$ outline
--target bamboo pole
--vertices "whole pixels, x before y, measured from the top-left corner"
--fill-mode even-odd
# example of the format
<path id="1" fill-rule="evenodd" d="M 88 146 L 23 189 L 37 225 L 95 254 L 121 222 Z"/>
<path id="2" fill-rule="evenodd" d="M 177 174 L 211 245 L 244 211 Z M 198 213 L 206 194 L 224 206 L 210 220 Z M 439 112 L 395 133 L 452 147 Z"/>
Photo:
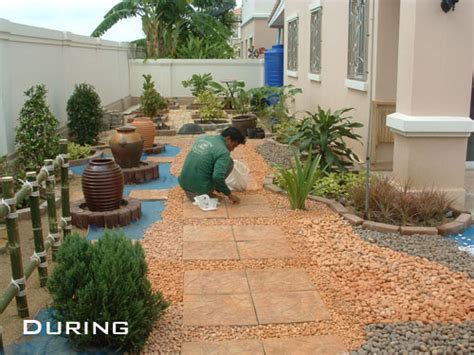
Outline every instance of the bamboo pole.
<path id="1" fill-rule="evenodd" d="M 11 263 L 12 275 L 12 285 L 17 289 L 16 296 L 17 312 L 20 317 L 24 318 L 29 316 L 28 305 L 26 295 L 26 279 L 24 274 L 20 242 L 17 219 L 19 214 L 16 211 L 16 201 L 14 191 L 14 182 L 12 177 L 4 177 L 2 180 L 2 185 L 4 197 L 3 204 L 9 212 L 6 220 L 8 239 L 8 246 Z"/>
<path id="2" fill-rule="evenodd" d="M 52 248 L 53 256 L 53 260 L 55 260 L 57 252 L 59 248 L 60 242 L 60 238 L 58 228 L 57 216 L 55 198 L 55 184 L 54 165 L 54 161 L 48 158 L 45 162 L 45 169 L 41 170 L 47 172 L 46 187 L 47 209 L 48 213 L 49 229 L 49 234 L 48 238 L 54 240 Z"/>
<path id="3" fill-rule="evenodd" d="M 26 175 L 28 183 L 31 184 L 33 190 L 30 196 L 30 203 L 31 219 L 34 239 L 35 253 L 32 257 L 32 260 L 38 260 L 38 270 L 41 287 L 45 287 L 48 279 L 47 259 L 47 255 L 44 247 L 44 243 L 42 225 L 39 203 L 39 190 L 35 172 L 28 172 Z"/>
<path id="4" fill-rule="evenodd" d="M 68 147 L 68 143 L 66 139 L 61 139 L 60 143 L 61 155 L 62 159 L 61 170 L 61 194 L 62 212 L 61 227 L 63 231 L 64 239 L 71 233 L 71 221 L 70 208 L 69 185 L 69 166 Z"/>

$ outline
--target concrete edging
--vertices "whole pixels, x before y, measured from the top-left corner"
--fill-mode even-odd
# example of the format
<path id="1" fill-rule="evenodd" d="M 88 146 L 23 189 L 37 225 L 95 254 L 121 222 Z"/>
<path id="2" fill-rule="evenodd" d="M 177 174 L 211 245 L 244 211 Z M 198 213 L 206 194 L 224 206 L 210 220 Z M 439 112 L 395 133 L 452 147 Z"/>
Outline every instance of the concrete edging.
<path id="1" fill-rule="evenodd" d="M 324 204 L 336 213 L 342 217 L 353 226 L 361 226 L 365 229 L 381 232 L 390 233 L 399 233 L 403 235 L 423 234 L 428 235 L 439 235 L 446 236 L 451 234 L 462 233 L 472 222 L 472 216 L 469 212 L 463 211 L 454 211 L 458 214 L 455 220 L 436 227 L 412 226 L 401 226 L 365 220 L 347 210 L 342 204 L 335 200 L 312 195 L 307 198 Z M 275 176 L 266 176 L 263 185 L 264 189 L 277 193 L 284 193 L 283 189 L 282 189 L 274 183 Z"/>

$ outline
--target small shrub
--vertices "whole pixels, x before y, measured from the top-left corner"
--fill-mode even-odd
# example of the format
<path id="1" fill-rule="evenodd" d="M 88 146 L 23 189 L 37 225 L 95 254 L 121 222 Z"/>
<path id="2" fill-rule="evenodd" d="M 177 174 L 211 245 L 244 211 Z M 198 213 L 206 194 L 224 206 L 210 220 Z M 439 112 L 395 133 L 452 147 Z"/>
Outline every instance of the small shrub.
<path id="1" fill-rule="evenodd" d="M 70 160 L 74 160 L 86 158 L 92 155 L 92 148 L 90 145 L 86 145 L 82 146 L 78 144 L 73 143 L 69 143 L 68 146 L 68 152 Z"/>
<path id="2" fill-rule="evenodd" d="M 95 143 L 99 134 L 104 129 L 103 115 L 104 113 L 101 105 L 101 101 L 99 96 L 92 85 L 85 83 L 75 85 L 74 91 L 67 103 L 68 126 L 70 138 L 79 145 L 93 144 Z"/>
<path id="3" fill-rule="evenodd" d="M 289 138 L 296 134 L 297 133 L 298 121 L 294 118 L 289 117 L 279 120 L 279 122 L 274 127 L 275 134 L 275 138 L 278 142 L 283 143 L 288 142 Z"/>
<path id="4" fill-rule="evenodd" d="M 203 91 L 205 91 L 209 90 L 209 85 L 212 80 L 213 80 L 212 75 L 211 73 L 201 74 L 193 74 L 191 78 L 192 79 L 182 81 L 182 84 L 184 88 L 192 87 L 191 88 L 191 92 L 194 97 L 198 97 Z"/>
<path id="5" fill-rule="evenodd" d="M 288 196 L 292 209 L 305 209 L 305 201 L 316 181 L 323 172 L 319 169 L 321 157 L 319 156 L 313 159 L 314 158 L 310 154 L 307 160 L 303 162 L 300 159 L 299 155 L 295 153 L 295 163 L 293 167 L 288 170 L 282 167 L 278 166 L 277 167 L 279 174 L 278 179 L 282 187 L 288 194 Z"/>
<path id="6" fill-rule="evenodd" d="M 223 110 L 223 104 L 220 99 L 210 92 L 209 91 L 205 91 L 200 93 L 196 101 L 197 103 L 202 105 L 199 112 L 201 119 L 210 120 L 226 117 L 226 113 Z"/>
<path id="7" fill-rule="evenodd" d="M 326 176 L 322 177 L 316 181 L 311 193 L 315 195 L 327 198 L 342 200 L 345 200 L 349 195 L 349 191 L 363 184 L 365 179 L 364 173 L 354 173 L 351 172 L 347 173 L 331 173 Z"/>
<path id="8" fill-rule="evenodd" d="M 343 109 L 332 112 L 329 110 L 325 111 L 319 107 L 317 113 L 313 114 L 309 113 L 297 126 L 297 133 L 290 138 L 287 143 L 292 144 L 297 144 L 302 151 L 307 151 L 311 146 L 315 153 L 321 155 L 321 162 L 323 166 L 327 166 L 329 171 L 347 172 L 349 167 L 353 166 L 353 162 L 358 161 L 357 155 L 347 146 L 346 139 L 351 139 L 360 142 L 361 136 L 355 133 L 353 129 L 364 127 L 359 123 L 350 121 L 352 117 L 343 115 L 353 109 Z"/>
<path id="9" fill-rule="evenodd" d="M 369 198 L 368 219 L 378 222 L 400 225 L 411 225 L 434 226 L 443 223 L 444 217 L 452 202 L 445 193 L 431 189 L 424 189 L 420 191 L 412 191 L 409 182 L 400 187 L 396 185 L 392 178 L 384 176 L 376 175 L 371 177 L 369 191 Z M 365 208 L 365 202 L 366 188 L 365 184 L 358 184 L 348 189 L 348 201 L 360 215 L 363 215 Z"/>
<path id="10" fill-rule="evenodd" d="M 92 244 L 77 234 L 73 234 L 67 238 L 58 253 L 57 264 L 48 282 L 48 287 L 53 299 L 53 307 L 56 320 L 63 322 L 73 321 L 82 323 L 87 322 L 96 322 L 102 325 L 106 322 L 112 322 L 117 321 L 128 322 L 128 335 L 123 335 L 104 334 L 100 332 L 96 334 L 69 334 L 70 339 L 76 347 L 83 348 L 87 346 L 100 347 L 112 347 L 124 351 L 139 352 L 152 328 L 154 322 L 168 305 L 160 293 L 153 292 L 146 276 L 147 268 L 143 250 L 139 243 L 133 244 L 122 234 L 107 231 L 97 243 Z"/>
<path id="11" fill-rule="evenodd" d="M 167 101 L 156 91 L 154 81 L 152 80 L 152 76 L 148 74 L 149 75 L 143 75 L 144 80 L 143 87 L 143 92 L 140 98 L 141 105 L 140 109 L 146 117 L 150 117 L 151 118 L 156 117 L 159 111 L 163 110 L 167 108 Z"/>
<path id="12" fill-rule="evenodd" d="M 18 163 L 22 168 L 19 170 L 30 171 L 37 171 L 43 164 L 45 159 L 53 159 L 59 152 L 59 137 L 57 133 L 59 122 L 53 114 L 46 102 L 46 96 L 47 92 L 44 85 L 36 85 L 25 91 L 26 100 L 19 114 L 19 123 L 16 129 L 16 142 L 18 145 Z"/>
<path id="13" fill-rule="evenodd" d="M 210 87 L 209 91 L 216 95 L 223 100 L 223 107 L 226 109 L 236 109 L 235 102 L 240 92 L 245 92 L 244 87 L 245 89 L 245 82 L 236 80 L 224 84 L 214 81 L 209 82 L 209 87 Z"/>

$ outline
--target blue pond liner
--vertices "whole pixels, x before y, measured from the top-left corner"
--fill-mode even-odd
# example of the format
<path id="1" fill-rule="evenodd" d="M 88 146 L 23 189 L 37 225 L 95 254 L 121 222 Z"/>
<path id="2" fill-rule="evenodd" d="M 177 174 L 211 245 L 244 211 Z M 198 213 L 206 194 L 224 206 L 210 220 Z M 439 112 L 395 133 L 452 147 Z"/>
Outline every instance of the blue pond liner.
<path id="1" fill-rule="evenodd" d="M 53 332 L 57 331 L 57 323 L 53 318 L 51 309 L 41 309 L 36 318 L 41 323 L 42 327 L 41 332 L 36 335 L 24 335 L 16 342 L 6 348 L 6 354 L 23 355 L 64 354 L 64 355 L 75 354 L 85 355 L 88 354 L 96 355 L 115 354 L 122 354 L 122 352 L 117 352 L 112 349 L 89 349 L 86 351 L 79 351 L 75 350 L 72 344 L 65 336 L 57 335 L 51 335 L 46 333 L 46 323 L 50 322 L 51 331 Z"/>
<path id="2" fill-rule="evenodd" d="M 454 240 L 458 243 L 460 249 L 468 252 L 473 255 L 474 255 L 474 226 L 469 226 L 463 233 L 452 235 L 451 235 L 447 238 Z"/>
<path id="3" fill-rule="evenodd" d="M 142 201 L 142 217 L 138 221 L 117 230 L 122 230 L 128 238 L 136 240 L 143 239 L 144 231 L 152 224 L 161 219 L 161 214 L 165 208 L 165 203 L 162 201 Z M 136 190 L 169 189 L 179 184 L 177 178 L 171 174 L 170 167 L 171 163 L 159 163 L 159 171 L 160 175 L 159 179 L 153 180 L 142 184 L 132 185 L 125 185 L 124 190 L 124 196 L 129 196 L 131 191 Z M 94 226 L 90 226 L 87 236 L 87 240 L 98 240 L 103 234 L 105 229 Z M 169 157 L 174 157 L 180 152 L 180 148 L 166 144 L 166 150 L 162 153 L 150 155 L 150 156 Z M 70 168 L 77 175 L 82 175 L 87 165 L 87 164 Z M 142 160 L 146 160 L 149 155 L 143 153 Z"/>

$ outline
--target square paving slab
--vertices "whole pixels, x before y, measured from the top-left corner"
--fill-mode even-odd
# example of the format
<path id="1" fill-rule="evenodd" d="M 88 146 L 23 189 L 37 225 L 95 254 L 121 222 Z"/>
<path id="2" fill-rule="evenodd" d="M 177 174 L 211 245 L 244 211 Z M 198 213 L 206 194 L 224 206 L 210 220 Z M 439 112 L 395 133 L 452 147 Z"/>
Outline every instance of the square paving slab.
<path id="1" fill-rule="evenodd" d="M 235 259 L 239 259 L 239 257 L 236 246 L 234 242 L 213 242 L 205 241 L 199 242 L 189 241 L 183 243 L 183 259 L 188 260 L 218 260 Z"/>
<path id="2" fill-rule="evenodd" d="M 229 241 L 233 242 L 234 240 L 232 228 L 231 226 L 193 226 L 187 225 L 183 227 L 183 241 Z"/>
<path id="3" fill-rule="evenodd" d="M 258 325 L 254 308 L 250 294 L 215 295 L 188 295 L 184 294 L 183 322 L 185 326 L 204 326 L 245 325 Z"/>
<path id="4" fill-rule="evenodd" d="M 261 204 L 257 205 L 242 203 L 234 205 L 227 204 L 227 209 L 229 218 L 257 218 L 261 217 L 266 218 L 274 217 L 274 213 L 272 209 L 269 204 Z"/>
<path id="5" fill-rule="evenodd" d="M 187 271 L 184 276 L 184 294 L 227 294 L 250 293 L 246 273 L 245 271 Z"/>
<path id="6" fill-rule="evenodd" d="M 299 291 L 297 292 L 271 292 L 253 293 L 253 300 L 257 313 L 259 324 L 286 323 L 292 323 L 325 320 L 330 319 L 330 316 L 318 293 L 314 291 Z"/>
<path id="7" fill-rule="evenodd" d="M 149 161 L 161 163 L 170 163 L 174 162 L 175 158 L 176 157 L 163 157 L 149 156 L 147 159 L 147 161 Z"/>
<path id="8" fill-rule="evenodd" d="M 279 258 L 293 258 L 294 255 L 288 243 L 283 237 L 279 239 L 265 240 L 254 240 L 237 242 L 239 253 L 241 259 L 256 259 Z"/>
<path id="9" fill-rule="evenodd" d="M 168 198 L 168 194 L 169 190 L 167 189 L 153 189 L 151 190 L 132 190 L 129 195 L 129 197 L 135 198 L 141 200 L 167 200 Z"/>
<path id="10" fill-rule="evenodd" d="M 195 206 L 189 201 L 185 201 L 183 204 L 183 218 L 188 219 L 194 218 L 197 219 L 221 218 L 228 218 L 227 210 L 224 202 L 216 209 L 218 210 L 208 211 L 202 211 L 199 207 Z"/>
<path id="11" fill-rule="evenodd" d="M 269 292 L 280 292 L 303 291 L 314 291 L 315 289 L 305 270 L 301 269 L 267 269 L 265 270 L 248 270 L 247 275 L 248 281 L 252 292 L 256 293 Z"/>
<path id="12" fill-rule="evenodd" d="M 250 225 L 246 226 L 232 226 L 234 237 L 236 241 L 243 241 L 260 240 L 273 239 L 284 238 L 284 235 L 280 228 L 281 227 L 270 225 Z"/>
<path id="13" fill-rule="evenodd" d="M 266 355 L 282 355 L 280 354 L 291 355 L 313 354 L 322 355 L 327 355 L 346 354 L 346 350 L 340 338 L 334 335 L 320 335 L 318 336 L 287 338 L 263 339 L 262 341 Z"/>
<path id="14" fill-rule="evenodd" d="M 190 342 L 182 344 L 181 354 L 186 355 L 220 355 L 224 354 L 229 355 L 265 355 L 261 341 L 254 339 L 256 340 L 240 340 L 216 342 Z"/>

